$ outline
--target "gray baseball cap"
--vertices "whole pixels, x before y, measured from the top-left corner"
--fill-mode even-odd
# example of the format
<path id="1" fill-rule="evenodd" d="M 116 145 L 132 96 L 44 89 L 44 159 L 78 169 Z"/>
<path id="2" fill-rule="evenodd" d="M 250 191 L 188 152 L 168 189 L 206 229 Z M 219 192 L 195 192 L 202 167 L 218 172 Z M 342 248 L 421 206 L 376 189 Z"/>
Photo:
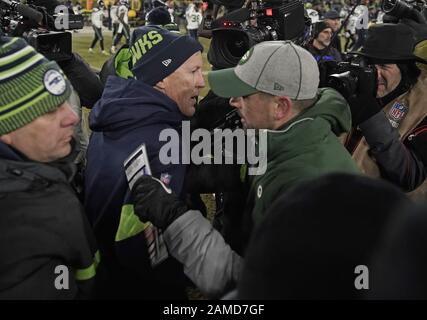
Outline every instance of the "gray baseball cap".
<path id="1" fill-rule="evenodd" d="M 317 92 L 319 83 L 319 71 L 317 63 L 313 56 L 306 50 L 290 41 L 267 41 L 260 43 L 249 49 L 241 59 L 236 67 L 232 68 L 209 72 L 208 77 L 209 83 L 212 90 L 215 94 L 221 97 L 237 97 L 249 95 L 260 91 L 277 96 L 288 96 L 292 99 L 297 100 L 302 100 L 314 98 Z"/>

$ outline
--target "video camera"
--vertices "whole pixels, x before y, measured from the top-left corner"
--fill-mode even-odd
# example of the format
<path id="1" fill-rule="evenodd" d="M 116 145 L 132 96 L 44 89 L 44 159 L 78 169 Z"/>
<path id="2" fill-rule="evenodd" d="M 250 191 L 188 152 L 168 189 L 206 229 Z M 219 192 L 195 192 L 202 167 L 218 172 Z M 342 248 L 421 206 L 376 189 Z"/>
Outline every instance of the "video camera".
<path id="1" fill-rule="evenodd" d="M 308 35 L 308 29 L 311 24 L 309 17 L 305 15 L 304 5 L 301 0 L 250 0 L 248 6 L 232 11 L 220 18 L 213 21 L 210 25 L 212 32 L 212 38 L 211 47 L 208 54 L 209 62 L 217 69 L 227 68 L 235 66 L 246 51 L 254 45 L 260 42 L 274 40 L 291 40 L 300 45 L 304 45 Z"/>
<path id="2" fill-rule="evenodd" d="M 72 56 L 72 43 L 71 34 L 65 30 L 83 29 L 83 15 L 75 15 L 71 12 L 55 11 L 60 7 L 55 6 L 48 9 L 44 6 L 35 4 L 43 1 L 31 0 L 27 1 L 27 6 L 18 2 L 7 0 L 0 0 L 0 30 L 5 36 L 18 37 L 22 37 L 41 54 L 45 55 L 48 59 L 59 61 L 70 59 Z"/>
<path id="3" fill-rule="evenodd" d="M 348 62 L 342 62 L 338 63 L 334 61 L 326 61 L 319 64 L 320 76 L 320 87 L 331 87 L 337 90 L 347 99 L 356 93 L 361 78 L 366 79 L 376 79 L 376 71 L 374 66 L 367 64 L 365 58 L 361 56 L 349 56 Z M 383 11 L 390 16 L 394 18 L 396 23 L 401 19 L 411 19 L 417 21 L 425 19 L 427 11 L 427 6 L 425 0 L 415 0 L 411 1 L 401 0 L 382 0 L 381 6 Z"/>
<path id="4" fill-rule="evenodd" d="M 364 81 L 367 79 L 372 79 L 372 81 L 376 81 L 376 71 L 375 66 L 367 64 L 366 60 L 362 57 L 351 57 L 348 62 L 324 61 L 319 65 L 320 75 L 320 82 L 319 87 L 329 87 L 333 88 L 342 94 L 347 101 L 352 95 L 357 94 L 358 85 L 360 81 Z"/>
<path id="5" fill-rule="evenodd" d="M 405 0 L 382 0 L 381 5 L 382 10 L 387 14 L 396 18 L 397 19 L 405 18 L 412 19 L 418 21 L 420 15 L 425 18 L 427 18 L 427 6 L 425 0 L 411 0 L 413 1 Z"/>

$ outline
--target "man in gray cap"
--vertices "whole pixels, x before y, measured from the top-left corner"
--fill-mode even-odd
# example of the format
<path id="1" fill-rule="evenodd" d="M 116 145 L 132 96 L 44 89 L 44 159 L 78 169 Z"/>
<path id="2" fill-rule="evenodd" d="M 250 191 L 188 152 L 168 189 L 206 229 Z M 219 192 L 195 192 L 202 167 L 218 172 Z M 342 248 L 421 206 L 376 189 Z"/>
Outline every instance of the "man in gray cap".
<path id="1" fill-rule="evenodd" d="M 358 171 L 349 154 L 339 141 L 337 136 L 349 130 L 351 125 L 349 106 L 341 95 L 329 88 L 318 89 L 319 73 L 316 61 L 309 52 L 289 41 L 271 41 L 258 44 L 245 53 L 236 67 L 210 72 L 208 76 L 211 88 L 219 97 L 230 97 L 230 104 L 238 109 L 244 128 L 267 129 L 267 169 L 265 173 L 251 177 L 251 184 L 246 212 L 246 216 L 256 225 L 263 220 L 267 208 L 286 190 L 304 180 L 337 171 L 354 173 Z M 212 229 L 209 223 L 199 212 L 190 210 L 172 193 L 167 191 L 161 183 L 147 175 L 136 182 L 132 192 L 135 205 L 135 212 L 142 221 L 148 220 L 163 230 L 168 251 L 178 260 L 184 264 L 186 274 L 207 294 L 218 294 L 239 278 L 241 260 L 224 242 L 220 235 Z"/>

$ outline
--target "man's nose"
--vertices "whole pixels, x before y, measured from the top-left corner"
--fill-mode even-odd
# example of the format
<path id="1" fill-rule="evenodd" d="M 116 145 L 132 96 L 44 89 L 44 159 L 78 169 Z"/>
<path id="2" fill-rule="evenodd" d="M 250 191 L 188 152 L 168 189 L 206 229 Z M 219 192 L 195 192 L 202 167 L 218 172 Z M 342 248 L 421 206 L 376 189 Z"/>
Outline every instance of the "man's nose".
<path id="1" fill-rule="evenodd" d="M 241 97 L 231 97 L 229 101 L 229 104 L 234 107 L 236 108 L 240 108 L 241 106 Z"/>
<path id="2" fill-rule="evenodd" d="M 377 76 L 377 80 L 378 82 L 381 78 L 382 80 L 382 74 L 380 68 L 376 68 Z"/>
<path id="3" fill-rule="evenodd" d="M 204 88 L 206 84 L 203 76 L 202 72 L 201 70 L 198 74 L 198 78 L 196 83 L 197 87 L 202 88 Z"/>
<path id="4" fill-rule="evenodd" d="M 70 104 L 66 103 L 60 106 L 60 107 L 62 114 L 62 125 L 65 126 L 73 126 L 77 125 L 80 119 L 76 111 L 74 111 Z"/>

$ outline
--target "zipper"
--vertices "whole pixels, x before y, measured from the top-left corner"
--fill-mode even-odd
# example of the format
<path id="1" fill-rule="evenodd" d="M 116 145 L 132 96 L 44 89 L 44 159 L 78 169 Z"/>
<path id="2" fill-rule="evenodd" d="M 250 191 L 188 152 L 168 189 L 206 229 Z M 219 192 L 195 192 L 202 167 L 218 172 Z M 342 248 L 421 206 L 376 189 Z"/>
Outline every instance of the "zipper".
<path id="1" fill-rule="evenodd" d="M 407 139 L 409 140 L 407 141 L 410 141 L 416 136 L 421 133 L 426 132 L 427 132 L 427 125 L 423 126 L 417 129 L 414 133 L 409 135 Z"/>

